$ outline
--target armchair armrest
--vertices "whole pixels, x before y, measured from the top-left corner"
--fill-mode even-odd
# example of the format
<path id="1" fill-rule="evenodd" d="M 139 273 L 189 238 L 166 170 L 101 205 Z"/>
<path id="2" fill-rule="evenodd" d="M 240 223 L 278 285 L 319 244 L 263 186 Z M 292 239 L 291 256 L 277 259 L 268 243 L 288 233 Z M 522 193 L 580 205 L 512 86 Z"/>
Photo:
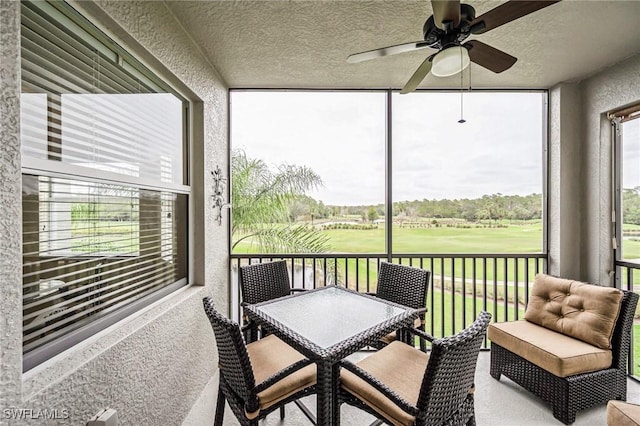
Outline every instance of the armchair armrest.
<path id="1" fill-rule="evenodd" d="M 292 364 L 272 375 L 254 387 L 253 392 L 256 395 L 284 378 L 289 375 L 313 363 L 310 359 L 303 359 Z"/>
<path id="2" fill-rule="evenodd" d="M 424 308 L 417 309 L 418 315 L 422 315 L 427 314 L 425 313 L 429 310 L 428 309 L 427 307 L 422 307 Z"/>
<path id="3" fill-rule="evenodd" d="M 420 338 L 429 342 L 433 342 L 436 338 L 428 333 L 422 330 L 415 328 L 410 328 L 406 331 L 417 336 Z"/>
<path id="4" fill-rule="evenodd" d="M 418 413 L 418 409 L 403 398 L 376 378 L 367 372 L 351 362 L 346 360 L 340 362 L 341 367 L 342 367 L 354 374 L 369 384 L 403 410 L 411 415 L 416 416 Z"/>
<path id="5" fill-rule="evenodd" d="M 254 324 L 250 322 L 247 323 L 241 327 L 241 331 L 243 334 L 250 330 L 253 326 L 254 328 Z"/>
<path id="6" fill-rule="evenodd" d="M 428 312 L 428 308 L 424 307 L 425 308 L 418 309 L 418 319 L 420 319 L 421 327 L 425 327 L 424 326 L 426 322 L 425 320 L 426 316 L 426 312 Z"/>
<path id="7" fill-rule="evenodd" d="M 425 326 L 423 321 L 421 324 L 421 328 L 415 328 L 413 327 L 405 329 L 405 332 L 410 335 L 417 336 L 420 340 L 420 351 L 427 353 L 427 347 L 426 342 L 432 343 L 436 338 L 428 333 L 425 332 L 424 329 Z M 413 342 L 413 337 L 410 337 L 409 341 Z"/>

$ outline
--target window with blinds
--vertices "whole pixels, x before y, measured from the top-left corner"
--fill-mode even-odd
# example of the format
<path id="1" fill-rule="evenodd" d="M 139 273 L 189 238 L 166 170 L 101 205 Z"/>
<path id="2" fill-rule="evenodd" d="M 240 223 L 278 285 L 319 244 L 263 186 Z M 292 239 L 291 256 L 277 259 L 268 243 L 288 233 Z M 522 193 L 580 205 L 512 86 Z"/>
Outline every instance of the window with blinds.
<path id="1" fill-rule="evenodd" d="M 158 77 L 64 2 L 26 2 L 22 3 L 22 52 L 21 132 L 23 177 L 23 343 L 25 371 L 181 286 L 187 284 L 187 250 L 188 200 L 186 119 L 188 103 Z"/>

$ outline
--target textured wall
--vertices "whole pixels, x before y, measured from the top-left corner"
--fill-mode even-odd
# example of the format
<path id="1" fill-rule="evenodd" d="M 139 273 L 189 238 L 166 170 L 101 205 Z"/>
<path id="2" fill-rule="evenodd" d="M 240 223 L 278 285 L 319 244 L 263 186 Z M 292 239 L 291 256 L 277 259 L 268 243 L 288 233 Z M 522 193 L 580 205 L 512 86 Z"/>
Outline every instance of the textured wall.
<path id="1" fill-rule="evenodd" d="M 613 285 L 610 274 L 613 263 L 611 240 L 613 235 L 611 218 L 612 206 L 612 136 L 610 123 L 606 116 L 608 111 L 640 101 L 640 55 L 636 55 L 597 74 L 579 83 L 562 83 L 550 90 L 549 148 L 550 152 L 549 177 L 549 235 L 550 273 L 605 285 Z"/>
<path id="2" fill-rule="evenodd" d="M 609 274 L 613 264 L 611 241 L 613 234 L 611 218 L 612 206 L 611 154 L 612 138 L 611 129 L 606 113 L 614 109 L 640 101 L 640 54 L 611 67 L 581 83 L 583 110 L 583 167 L 583 203 L 579 206 L 582 210 L 582 276 L 587 280 L 605 285 L 613 285 Z"/>
<path id="3" fill-rule="evenodd" d="M 20 163 L 19 121 L 19 86 L 20 76 L 19 43 L 20 6 L 18 2 L 0 0 L 0 87 L 0 140 L 2 144 L 0 151 L 0 187 L 1 191 L 0 206 L 0 276 L 0 410 L 4 407 L 14 406 L 19 402 L 21 391 L 22 346 L 21 259 L 21 186 Z"/>
<path id="4" fill-rule="evenodd" d="M 7 407 L 68 410 L 69 418 L 46 424 L 83 425 L 92 415 L 107 406 L 117 409 L 121 425 L 180 425 L 216 371 L 215 345 L 211 328 L 203 312 L 201 300 L 205 294 L 212 295 L 220 307 L 227 307 L 227 272 L 228 218 L 226 214 L 222 226 L 215 224 L 210 197 L 211 184 L 209 171 L 217 164 L 227 170 L 227 89 L 217 73 L 198 51 L 162 2 L 82 2 L 73 4 L 94 22 L 123 44 L 151 68 L 174 83 L 193 103 L 194 126 L 190 132 L 194 141 L 192 185 L 195 200 L 192 228 L 195 244 L 190 253 L 196 253 L 193 280 L 197 285 L 180 290 L 26 373 L 21 375 L 21 234 L 19 132 L 19 2 L 2 0 L 0 12 L 2 37 L 1 88 L 2 175 L 2 207 L 0 219 L 2 252 L 2 273 L 0 289 L 0 354 L 2 365 L 0 380 L 1 410 Z M 0 424 L 15 424 L 0 418 Z M 44 424 L 40 419 L 26 424 Z"/>
<path id="5" fill-rule="evenodd" d="M 582 153 L 581 123 L 582 107 L 578 85 L 563 83 L 553 88 L 549 93 L 550 112 L 549 127 L 549 174 L 548 203 L 549 273 L 569 278 L 580 279 L 580 244 L 581 238 L 580 219 L 582 209 L 576 207 L 580 205 Z"/>
<path id="6" fill-rule="evenodd" d="M 31 385 L 25 392 L 33 390 L 38 392 L 25 399 L 21 406 L 36 409 L 56 408 L 68 410 L 70 417 L 59 424 L 81 425 L 102 408 L 109 407 L 117 409 L 120 425 L 176 425 L 182 422 L 211 376 L 215 373 L 216 362 L 211 329 L 203 315 L 201 303 L 202 289 L 190 289 L 177 296 L 173 295 L 172 308 L 155 310 L 133 321 L 140 325 L 118 341 L 79 364 L 65 374 L 58 371 L 70 366 L 72 360 L 68 358 L 52 363 L 57 365 L 34 375 L 39 378 L 37 385 Z M 74 348 L 78 352 L 100 344 L 89 344 L 82 348 Z M 36 420 L 32 424 L 42 424 Z"/>

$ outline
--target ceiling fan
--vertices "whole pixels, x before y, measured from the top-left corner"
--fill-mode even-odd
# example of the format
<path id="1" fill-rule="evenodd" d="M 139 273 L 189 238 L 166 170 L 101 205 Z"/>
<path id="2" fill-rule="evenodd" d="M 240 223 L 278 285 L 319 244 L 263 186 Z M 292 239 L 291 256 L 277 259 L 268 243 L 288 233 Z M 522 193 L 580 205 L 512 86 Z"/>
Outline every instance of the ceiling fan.
<path id="1" fill-rule="evenodd" d="M 475 9 L 467 4 L 461 4 L 459 0 L 431 0 L 433 15 L 428 18 L 423 27 L 424 40 L 386 47 L 353 54 L 346 58 L 348 62 L 355 63 L 386 56 L 427 48 L 437 49 L 437 52 L 427 57 L 414 73 L 399 93 L 413 92 L 430 71 L 435 76 L 443 77 L 456 74 L 466 68 L 470 61 L 497 73 L 507 70 L 516 62 L 517 58 L 477 40 L 471 40 L 462 44 L 469 36 L 481 34 L 558 2 L 561 0 L 544 1 L 536 0 L 532 1 L 510 0 L 500 5 L 478 17 L 475 16 Z"/>

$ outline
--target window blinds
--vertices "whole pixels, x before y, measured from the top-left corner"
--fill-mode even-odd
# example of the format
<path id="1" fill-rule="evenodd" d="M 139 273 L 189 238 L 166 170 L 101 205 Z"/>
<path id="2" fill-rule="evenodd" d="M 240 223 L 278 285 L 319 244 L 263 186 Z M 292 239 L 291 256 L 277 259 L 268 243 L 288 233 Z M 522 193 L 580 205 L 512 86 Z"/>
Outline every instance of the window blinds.
<path id="1" fill-rule="evenodd" d="M 28 369 L 179 286 L 187 283 L 187 248 L 188 198 L 185 125 L 187 102 L 129 54 L 63 2 L 22 2 L 22 52 L 21 136 L 23 160 L 23 330 L 24 368 Z"/>

